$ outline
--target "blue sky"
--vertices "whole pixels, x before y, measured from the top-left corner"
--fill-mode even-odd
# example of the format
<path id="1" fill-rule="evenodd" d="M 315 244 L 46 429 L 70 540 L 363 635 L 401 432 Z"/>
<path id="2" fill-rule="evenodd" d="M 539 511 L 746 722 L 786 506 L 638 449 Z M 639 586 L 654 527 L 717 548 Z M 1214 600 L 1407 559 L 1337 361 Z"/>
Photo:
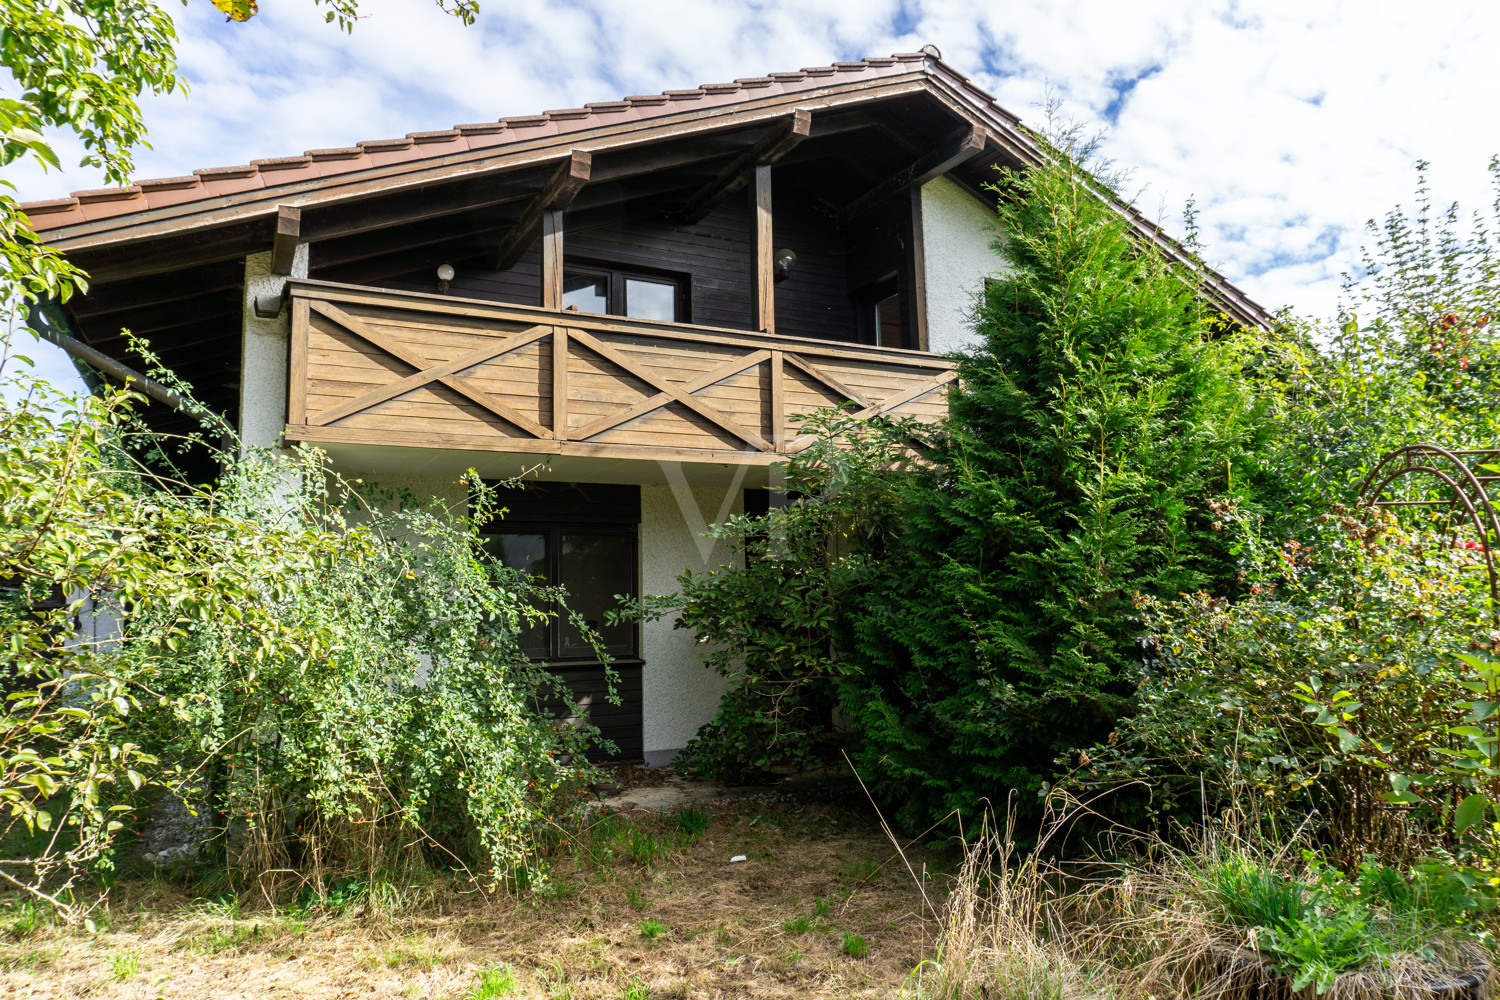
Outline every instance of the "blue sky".
<path id="1" fill-rule="evenodd" d="M 1226 2 L 1222 0 L 1163 0 L 1151 3 L 963 0 L 563 0 L 485 0 L 478 24 L 467 29 L 423 0 L 363 0 L 366 16 L 348 36 L 322 21 L 310 0 L 262 0 L 260 15 L 246 25 L 227 24 L 206 0 L 164 4 L 179 24 L 181 65 L 192 91 L 147 102 L 154 147 L 138 156 L 139 176 L 158 176 L 518 114 L 937 44 L 950 64 L 973 77 L 1031 125 L 1048 88 L 1071 115 L 1108 129 L 1103 152 L 1132 173 L 1126 188 L 1142 210 L 1176 228 L 1186 199 L 1195 197 L 1210 260 L 1264 305 L 1327 315 L 1336 304 L 1338 275 L 1355 263 L 1365 221 L 1412 197 L 1415 160 L 1427 159 L 1436 199 L 1485 208 L 1494 198 L 1485 165 L 1500 149 L 1500 5 L 1492 2 Z M 87 170 L 44 174 L 24 166 L 5 173 L 29 200 L 100 185 Z"/>

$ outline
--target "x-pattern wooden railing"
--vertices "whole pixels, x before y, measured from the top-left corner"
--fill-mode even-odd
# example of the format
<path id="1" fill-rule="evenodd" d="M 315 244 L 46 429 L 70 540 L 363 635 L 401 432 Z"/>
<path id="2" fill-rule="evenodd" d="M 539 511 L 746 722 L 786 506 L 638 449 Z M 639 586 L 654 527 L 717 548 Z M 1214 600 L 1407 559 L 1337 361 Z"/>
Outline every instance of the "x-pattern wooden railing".
<path id="1" fill-rule="evenodd" d="M 942 388 L 957 376 L 950 362 L 936 357 L 743 333 L 627 321 L 521 308 L 454 304 L 468 319 L 491 310 L 509 326 L 531 323 L 506 331 L 499 322 L 485 331 L 483 344 L 436 364 L 392 327 L 389 307 L 406 305 L 398 293 L 379 293 L 374 304 L 300 291 L 301 306 L 294 310 L 293 380 L 312 378 L 309 335 L 313 315 L 413 370 L 388 381 L 367 375 L 357 391 L 336 403 L 310 411 L 296 402 L 307 396 L 294 385 L 290 437 L 315 441 L 337 429 L 348 435 L 348 421 L 423 388 L 442 386 L 521 432 L 513 450 L 526 450 L 528 439 L 554 451 L 595 443 L 600 436 L 676 404 L 742 444 L 741 450 L 773 455 L 794 453 L 812 444 L 813 435 L 789 436 L 785 431 L 788 411 L 805 412 L 810 407 L 789 405 L 789 369 L 838 401 L 854 404 L 856 418 L 884 415 Z M 475 371 L 538 342 L 546 345 L 551 372 L 551 413 L 532 417 L 484 386 Z M 572 391 L 582 351 L 647 387 L 650 394 L 632 400 L 621 390 L 618 408 L 598 414 L 601 393 L 597 361 L 584 366 L 593 380 L 589 386 Z M 699 396 L 704 390 L 765 367 L 764 395 L 733 413 L 722 401 Z M 648 363 L 652 343 L 675 349 L 686 345 L 719 363 L 682 381 L 664 349 L 660 366 Z M 441 331 L 442 310 L 426 297 L 407 297 L 418 311 L 400 322 L 426 332 L 429 345 Z M 396 433 L 420 425 L 421 417 L 383 416 L 384 425 Z M 384 307 L 380 325 L 357 311 L 367 303 Z M 570 413 L 586 396 L 594 401 L 593 408 L 574 422 Z M 455 339 L 466 347 L 475 338 Z"/>

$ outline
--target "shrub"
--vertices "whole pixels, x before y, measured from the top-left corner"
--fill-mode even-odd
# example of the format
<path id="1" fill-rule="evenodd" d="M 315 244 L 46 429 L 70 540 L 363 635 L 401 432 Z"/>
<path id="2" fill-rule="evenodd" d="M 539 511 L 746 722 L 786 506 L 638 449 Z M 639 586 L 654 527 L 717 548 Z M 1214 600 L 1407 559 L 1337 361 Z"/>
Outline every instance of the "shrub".
<path id="1" fill-rule="evenodd" d="M 841 623 L 875 577 L 901 486 L 900 462 L 910 454 L 906 442 L 917 432 L 911 423 L 861 420 L 836 412 L 805 419 L 803 430 L 815 440 L 789 460 L 781 499 L 789 502 L 762 516 L 737 516 L 710 529 L 733 554 L 723 567 L 703 573 L 686 572 L 678 580 L 680 594 L 646 598 L 636 615 L 676 615 L 674 626 L 696 632 L 705 665 L 726 678 L 729 686 L 714 718 L 673 762 L 679 773 L 741 784 L 764 779 L 776 768 L 807 768 L 823 762 L 830 749 L 837 681 L 855 668 L 838 645 Z"/>
<path id="2" fill-rule="evenodd" d="M 148 793 L 182 795 L 202 818 L 206 855 L 246 880 L 277 870 L 371 875 L 379 867 L 432 863 L 502 871 L 526 864 L 533 832 L 582 781 L 577 759 L 592 733 L 561 728 L 535 707 L 559 683 L 520 654 L 514 636 L 552 596 L 484 560 L 475 542 L 488 502 L 476 480 L 475 516 L 358 490 L 328 473 L 316 450 L 238 457 L 231 442 L 216 486 L 188 487 L 170 473 L 174 442 L 140 428 L 133 415 L 137 397 L 117 392 L 70 402 L 39 385 L 17 404 L 0 406 L 0 581 L 0 625 L 11 640 L 0 652 L 0 669 L 13 692 L 0 725 L 0 742 L 11 761 L 0 787 L 9 815 L 1 832 L 61 830 L 7 874 L 72 914 L 60 893 L 91 865 L 108 864 L 107 850 L 123 819 L 149 805 Z"/>
<path id="3" fill-rule="evenodd" d="M 1130 704 L 1136 592 L 1165 596 L 1222 584 L 1233 574 L 1207 502 L 1245 488 L 1242 469 L 1262 430 L 1258 409 L 1241 388 L 1242 346 L 1194 297 L 1199 274 L 1174 264 L 1133 234 L 1112 193 L 1065 155 L 1052 165 L 1002 177 L 998 246 L 1010 268 L 988 283 L 976 317 L 983 344 L 959 358 L 960 380 L 949 393 L 950 416 L 901 514 L 902 530 L 882 579 L 861 607 L 851 609 L 859 667 L 844 684 L 845 703 L 862 738 L 856 764 L 862 777 L 884 789 L 902 820 L 919 828 L 956 810 L 972 815 L 1018 788 L 1023 808 L 1033 814 L 1057 753 L 1094 742 Z"/>
<path id="4" fill-rule="evenodd" d="M 1466 721 L 1470 667 L 1458 656 L 1499 642 L 1474 550 L 1451 547 L 1451 537 L 1400 530 L 1387 512 L 1339 507 L 1310 536 L 1316 541 L 1261 545 L 1254 519 L 1226 508 L 1224 524 L 1247 546 L 1247 593 L 1235 602 L 1194 594 L 1170 603 L 1140 597 L 1148 655 L 1138 674 L 1137 712 L 1082 757 L 1070 775 L 1074 786 L 1091 790 L 1141 780 L 1153 786 L 1153 808 L 1165 813 L 1229 807 L 1287 832 L 1309 815 L 1341 865 L 1351 871 L 1369 851 L 1390 862 L 1406 862 L 1454 840 L 1440 832 L 1444 812 L 1476 788 L 1477 775 L 1444 767 L 1468 742 L 1452 730 Z M 1393 776 L 1425 775 L 1423 796 L 1403 797 L 1413 805 L 1392 805 Z M 1319 700 L 1339 702 L 1339 717 L 1320 715 Z"/>
<path id="5" fill-rule="evenodd" d="M 1352 504 L 1372 466 L 1393 449 L 1422 441 L 1457 449 L 1492 446 L 1500 437 L 1500 326 L 1494 322 L 1500 309 L 1500 199 L 1464 226 L 1458 206 L 1433 206 L 1427 184 L 1426 164 L 1418 162 L 1415 204 L 1394 209 L 1378 221 L 1370 220 L 1359 266 L 1346 276 L 1337 314 L 1331 319 L 1288 316 L 1254 369 L 1276 400 L 1277 431 L 1257 456 L 1276 492 L 1265 505 L 1279 534 L 1296 534 L 1333 503 Z M 1496 192 L 1500 193 L 1499 156 L 1488 165 Z"/>

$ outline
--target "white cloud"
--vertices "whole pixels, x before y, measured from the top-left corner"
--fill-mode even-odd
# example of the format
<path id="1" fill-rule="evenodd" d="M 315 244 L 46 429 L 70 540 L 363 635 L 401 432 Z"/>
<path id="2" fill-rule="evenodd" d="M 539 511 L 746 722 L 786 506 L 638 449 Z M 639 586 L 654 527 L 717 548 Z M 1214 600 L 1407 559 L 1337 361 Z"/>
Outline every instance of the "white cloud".
<path id="1" fill-rule="evenodd" d="M 194 92 L 147 102 L 156 148 L 139 156 L 140 176 L 175 175 L 189 170 L 612 98 L 938 44 L 948 60 L 1033 125 L 1047 84 L 1075 116 L 1111 126 L 1104 152 L 1133 171 L 1141 208 L 1175 226 L 1186 198 L 1196 196 L 1209 257 L 1262 304 L 1328 313 L 1335 298 L 1338 274 L 1354 261 L 1364 221 L 1410 199 L 1416 159 L 1428 158 L 1435 198 L 1480 209 L 1492 201 L 1484 164 L 1500 149 L 1500 103 L 1496 98 L 1492 53 L 1500 50 L 1500 9 L 1483 2 L 1414 5 L 1386 0 L 1334 3 L 1165 0 L 1155 3 L 958 0 L 631 0 L 491 0 L 472 29 L 415 0 L 365 0 L 366 17 L 349 37 L 323 22 L 310 0 L 268 3 L 249 25 L 227 25 L 205 0 L 194 0 L 179 17 L 182 65 Z M 84 170 L 45 177 L 23 171 L 16 176 L 26 197 L 48 197 L 99 183 Z"/>

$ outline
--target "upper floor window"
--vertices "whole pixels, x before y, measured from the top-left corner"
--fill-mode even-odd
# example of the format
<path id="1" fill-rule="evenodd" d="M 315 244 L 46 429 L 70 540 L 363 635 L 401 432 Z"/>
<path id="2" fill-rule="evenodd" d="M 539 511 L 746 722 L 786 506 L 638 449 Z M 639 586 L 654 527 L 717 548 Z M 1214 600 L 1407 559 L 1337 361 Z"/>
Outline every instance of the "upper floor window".
<path id="1" fill-rule="evenodd" d="M 885 347 L 910 348 L 916 346 L 909 342 L 903 311 L 903 302 L 898 277 L 892 276 L 860 289 L 854 296 L 857 313 L 859 342 Z"/>
<path id="2" fill-rule="evenodd" d="M 587 313 L 620 315 L 632 318 L 666 322 L 688 322 L 687 276 L 641 272 L 571 263 L 564 270 L 563 306 Z"/>

